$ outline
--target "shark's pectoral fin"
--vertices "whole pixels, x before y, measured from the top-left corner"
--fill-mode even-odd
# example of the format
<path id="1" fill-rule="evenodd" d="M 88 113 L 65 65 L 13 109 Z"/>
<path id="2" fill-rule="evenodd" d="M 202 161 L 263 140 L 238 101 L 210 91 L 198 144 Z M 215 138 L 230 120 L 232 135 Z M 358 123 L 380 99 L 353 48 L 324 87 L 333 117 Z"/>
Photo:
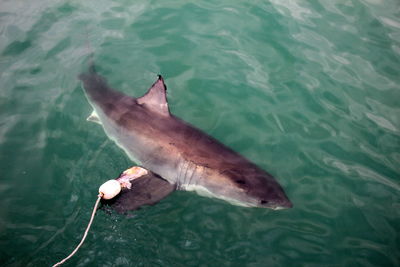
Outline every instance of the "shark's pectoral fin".
<path id="1" fill-rule="evenodd" d="M 153 173 L 149 172 L 148 174 L 138 178 L 131 181 L 131 189 L 123 189 L 120 194 L 113 199 L 109 200 L 102 200 L 103 203 L 109 205 L 119 213 L 124 213 L 128 211 L 135 210 L 145 205 L 151 205 L 155 204 L 167 196 L 174 191 L 176 187 L 165 180 L 158 176 Z"/>
<path id="2" fill-rule="evenodd" d="M 159 75 L 157 80 L 148 91 L 145 95 L 137 99 L 138 104 L 142 105 L 151 110 L 165 116 L 169 116 L 170 114 L 166 96 L 166 91 L 167 89 L 163 79 L 161 75 Z"/>
<path id="3" fill-rule="evenodd" d="M 97 123 L 101 125 L 101 122 L 95 110 L 93 110 L 91 114 L 87 117 L 87 121 L 89 121 Z"/>

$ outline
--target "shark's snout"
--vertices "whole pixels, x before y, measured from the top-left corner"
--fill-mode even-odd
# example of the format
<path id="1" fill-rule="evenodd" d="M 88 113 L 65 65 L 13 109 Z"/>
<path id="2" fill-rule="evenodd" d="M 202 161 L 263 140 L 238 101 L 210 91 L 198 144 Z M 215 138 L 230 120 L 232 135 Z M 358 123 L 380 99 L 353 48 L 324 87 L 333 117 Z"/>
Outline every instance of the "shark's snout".
<path id="1" fill-rule="evenodd" d="M 266 206 L 266 208 L 270 208 L 274 210 L 288 209 L 293 207 L 293 205 L 290 200 L 284 200 L 286 201 L 274 202 L 276 203 L 265 204 Z"/>
<path id="2" fill-rule="evenodd" d="M 271 179 L 272 178 L 267 176 L 266 183 L 258 186 L 256 190 L 253 191 L 253 195 L 256 195 L 258 200 L 258 207 L 267 208 L 275 210 L 286 209 L 294 207 L 292 203 L 289 199 L 283 189 L 276 181 Z"/>
<path id="3" fill-rule="evenodd" d="M 261 199 L 259 205 L 259 207 L 267 208 L 275 210 L 278 210 L 292 208 L 293 206 L 292 202 L 288 199 L 286 198 L 282 198 L 284 199 L 279 199 L 269 200 Z"/>

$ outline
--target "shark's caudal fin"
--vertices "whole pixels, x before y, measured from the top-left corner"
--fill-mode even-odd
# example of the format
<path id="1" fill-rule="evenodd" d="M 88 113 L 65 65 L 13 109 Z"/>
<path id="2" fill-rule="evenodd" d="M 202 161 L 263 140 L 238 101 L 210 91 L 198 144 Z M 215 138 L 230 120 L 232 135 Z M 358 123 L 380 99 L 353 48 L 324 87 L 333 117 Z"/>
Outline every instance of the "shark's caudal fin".
<path id="1" fill-rule="evenodd" d="M 145 95 L 137 99 L 137 102 L 142 105 L 151 110 L 165 116 L 169 116 L 170 114 L 166 96 L 166 91 L 167 89 L 163 79 L 161 75 L 159 75 L 157 80 L 148 91 Z"/>
<path id="2" fill-rule="evenodd" d="M 172 184 L 151 172 L 143 176 L 138 178 L 131 181 L 131 189 L 123 189 L 119 195 L 114 198 L 110 200 L 102 200 L 103 204 L 109 205 L 119 213 L 125 213 L 132 210 L 135 210 L 145 205 L 151 205 L 155 204 L 167 196 L 174 191 L 176 187 Z"/>
<path id="3" fill-rule="evenodd" d="M 94 68 L 94 65 L 92 65 L 87 72 L 83 73 L 79 75 L 79 79 L 83 82 L 83 88 L 86 94 L 90 101 L 101 102 L 105 103 L 105 100 L 109 101 L 113 101 L 117 100 L 123 96 L 123 94 L 112 89 L 108 84 L 105 78 L 98 74 L 97 73 Z"/>

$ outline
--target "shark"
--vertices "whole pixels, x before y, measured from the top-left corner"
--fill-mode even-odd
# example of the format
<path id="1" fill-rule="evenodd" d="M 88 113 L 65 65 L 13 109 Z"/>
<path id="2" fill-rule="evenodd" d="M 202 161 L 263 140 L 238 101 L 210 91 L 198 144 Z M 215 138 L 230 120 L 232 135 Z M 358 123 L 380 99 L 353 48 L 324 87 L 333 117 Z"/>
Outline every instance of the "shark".
<path id="1" fill-rule="evenodd" d="M 136 193 L 147 192 L 152 197 L 141 204 L 153 204 L 176 190 L 194 191 L 200 195 L 217 198 L 238 206 L 267 208 L 276 210 L 280 209 L 291 208 L 292 204 L 281 186 L 273 176 L 235 151 L 231 149 L 216 139 L 174 115 L 170 111 L 167 99 L 167 87 L 162 76 L 158 75 L 157 79 L 142 97 L 131 97 L 112 88 L 104 77 L 99 74 L 94 67 L 90 67 L 88 71 L 79 75 L 84 92 L 93 111 L 88 120 L 101 124 L 106 135 L 125 151 L 129 158 L 152 172 L 137 182 Z M 141 205 L 131 203 L 125 207 L 134 209 Z M 134 198 L 125 197 L 126 201 L 138 201 Z"/>

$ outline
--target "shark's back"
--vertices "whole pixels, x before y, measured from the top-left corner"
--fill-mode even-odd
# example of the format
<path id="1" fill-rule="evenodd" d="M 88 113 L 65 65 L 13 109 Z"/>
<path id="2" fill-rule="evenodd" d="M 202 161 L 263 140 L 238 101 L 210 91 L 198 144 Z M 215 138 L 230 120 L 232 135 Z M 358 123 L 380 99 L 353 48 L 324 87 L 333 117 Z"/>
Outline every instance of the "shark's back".
<path id="1" fill-rule="evenodd" d="M 106 134 L 118 144 L 131 158 L 139 161 L 142 165 L 183 189 L 192 190 L 202 190 L 214 196 L 249 206 L 257 206 L 275 208 L 292 206 L 283 190 L 272 176 L 239 154 L 195 127 L 170 114 L 166 97 L 166 87 L 161 76 L 143 97 L 135 98 L 127 96 L 109 87 L 104 78 L 94 72 L 79 76 L 84 84 L 85 93 L 103 125 Z"/>

